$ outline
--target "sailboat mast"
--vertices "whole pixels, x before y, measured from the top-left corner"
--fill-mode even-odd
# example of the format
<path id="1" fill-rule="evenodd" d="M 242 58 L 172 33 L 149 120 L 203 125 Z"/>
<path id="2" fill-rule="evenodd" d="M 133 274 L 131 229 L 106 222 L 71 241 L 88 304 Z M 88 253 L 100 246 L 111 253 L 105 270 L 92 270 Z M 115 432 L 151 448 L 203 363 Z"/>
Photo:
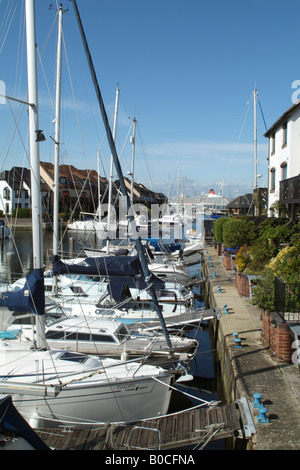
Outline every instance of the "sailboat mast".
<path id="1" fill-rule="evenodd" d="M 32 217 L 33 227 L 33 252 L 34 256 L 33 263 L 35 269 L 41 268 L 43 264 L 41 237 L 41 214 L 40 191 L 39 144 L 38 140 L 39 134 L 38 100 L 36 62 L 36 52 L 35 21 L 34 0 L 26 0 L 26 26 L 27 48 L 28 90 L 28 102 L 32 104 L 28 107 L 29 131 L 30 156 L 31 178 Z"/>
<path id="2" fill-rule="evenodd" d="M 134 180 L 134 176 L 135 158 L 135 143 L 136 125 L 136 120 L 134 117 L 133 122 L 133 134 L 131 138 L 132 148 L 132 158 L 131 177 L 131 203 L 133 206 L 133 198 Z"/>
<path id="3" fill-rule="evenodd" d="M 97 164 L 98 182 L 98 210 L 97 208 L 98 213 L 98 217 L 99 223 L 101 220 L 101 189 L 100 172 L 100 153 L 101 152 L 97 151 Z"/>
<path id="4" fill-rule="evenodd" d="M 62 55 L 62 29 L 63 25 L 62 21 L 63 15 L 62 4 L 58 11 L 58 30 L 57 53 L 56 85 L 55 119 L 55 137 L 54 174 L 54 196 L 53 227 L 53 254 L 54 256 L 58 254 L 59 235 L 59 219 L 58 215 L 59 209 L 59 170 L 60 148 L 60 120 L 61 98 L 61 77 Z"/>
<path id="5" fill-rule="evenodd" d="M 109 234 L 111 226 L 111 220 L 112 198 L 112 192 L 113 170 L 113 163 L 114 165 L 113 155 L 111 155 L 110 170 L 109 188 L 108 201 L 108 224 L 107 228 L 108 234 Z M 112 136 L 114 143 L 116 138 L 117 120 L 118 112 L 119 100 L 119 96 L 120 92 L 118 84 L 117 86 L 115 102 L 113 132 Z M 106 249 L 107 253 L 109 253 L 109 237 L 107 240 Z"/>
<path id="6" fill-rule="evenodd" d="M 114 140 L 111 131 L 106 111 L 101 94 L 98 82 L 92 60 L 82 24 L 77 5 L 76 0 L 72 0 L 73 5 L 78 24 L 86 55 L 88 62 L 91 74 L 103 121 L 105 128 L 110 149 L 113 156 L 115 166 L 119 180 L 122 193 L 127 202 L 127 214 L 129 214 L 129 221 L 134 230 L 134 233 L 137 233 L 136 230 L 135 220 L 133 214 L 129 212 L 130 203 L 122 171 L 116 150 Z M 162 313 L 158 303 L 155 289 L 151 280 L 152 275 L 149 270 L 143 250 L 141 240 L 138 236 L 135 241 L 141 263 L 144 276 L 152 299 L 166 339 L 167 345 L 172 353 L 172 346 Z"/>
<path id="7" fill-rule="evenodd" d="M 38 104 L 37 70 L 36 57 L 36 42 L 35 19 L 35 5 L 34 0 L 26 0 L 25 6 L 26 20 L 27 63 L 28 85 L 28 102 L 31 103 L 28 108 L 29 128 L 30 161 L 31 173 L 31 190 L 32 212 L 32 228 L 33 250 L 33 261 L 34 271 L 38 271 L 43 277 L 43 258 L 42 235 L 41 230 L 42 224 L 41 215 L 42 217 L 40 191 L 40 167 L 39 144 L 41 137 L 41 132 L 39 129 Z M 36 332 L 37 346 L 42 348 L 46 346 L 45 333 L 45 325 L 43 312 L 37 312 L 36 321 Z"/>
<path id="8" fill-rule="evenodd" d="M 254 93 L 254 189 L 257 189 L 257 90 L 255 89 L 253 93 Z"/>

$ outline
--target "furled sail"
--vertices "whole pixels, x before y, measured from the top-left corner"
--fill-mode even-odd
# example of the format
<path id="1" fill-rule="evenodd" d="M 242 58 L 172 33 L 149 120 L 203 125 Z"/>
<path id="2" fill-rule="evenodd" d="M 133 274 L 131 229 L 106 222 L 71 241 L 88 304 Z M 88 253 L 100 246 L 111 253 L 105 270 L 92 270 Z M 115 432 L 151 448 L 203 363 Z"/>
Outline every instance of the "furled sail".
<path id="1" fill-rule="evenodd" d="M 26 277 L 24 288 L 14 291 L 0 292 L 0 307 L 7 307 L 10 311 L 21 312 L 29 312 L 40 315 L 45 314 L 45 301 L 44 278 L 43 269 L 36 269 Z"/>

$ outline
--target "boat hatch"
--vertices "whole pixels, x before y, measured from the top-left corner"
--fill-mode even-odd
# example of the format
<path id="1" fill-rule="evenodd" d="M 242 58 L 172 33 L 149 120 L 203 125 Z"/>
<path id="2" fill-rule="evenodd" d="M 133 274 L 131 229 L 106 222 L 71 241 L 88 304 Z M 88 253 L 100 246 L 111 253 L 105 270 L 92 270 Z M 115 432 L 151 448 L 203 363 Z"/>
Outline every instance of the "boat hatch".
<path id="1" fill-rule="evenodd" d="M 60 357 L 58 358 L 61 360 L 76 362 L 80 363 L 84 363 L 88 358 L 88 356 L 82 354 L 69 352 L 70 351 L 65 351 L 67 352 L 62 353 Z"/>

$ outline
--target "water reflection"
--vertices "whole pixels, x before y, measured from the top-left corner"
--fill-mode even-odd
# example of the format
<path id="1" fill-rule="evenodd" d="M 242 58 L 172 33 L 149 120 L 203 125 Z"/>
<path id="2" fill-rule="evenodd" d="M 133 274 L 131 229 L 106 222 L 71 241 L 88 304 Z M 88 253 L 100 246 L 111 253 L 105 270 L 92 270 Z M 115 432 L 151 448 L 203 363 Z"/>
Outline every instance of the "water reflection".
<path id="1" fill-rule="evenodd" d="M 1 242 L 0 255 L 0 276 L 2 280 L 6 280 L 8 267 L 11 266 L 12 274 L 29 274 L 33 269 L 32 236 L 32 230 L 29 228 L 25 229 L 21 228 L 16 228 L 12 237 Z M 59 251 L 63 256 L 68 254 L 72 250 L 75 255 L 82 252 L 83 248 L 95 248 L 99 249 L 103 246 L 104 242 L 96 237 L 94 233 L 88 234 L 77 232 L 67 232 L 63 237 L 59 247 Z M 51 262 L 53 250 L 53 235 L 51 230 L 43 230 L 42 235 L 43 243 L 44 265 L 49 266 Z"/>

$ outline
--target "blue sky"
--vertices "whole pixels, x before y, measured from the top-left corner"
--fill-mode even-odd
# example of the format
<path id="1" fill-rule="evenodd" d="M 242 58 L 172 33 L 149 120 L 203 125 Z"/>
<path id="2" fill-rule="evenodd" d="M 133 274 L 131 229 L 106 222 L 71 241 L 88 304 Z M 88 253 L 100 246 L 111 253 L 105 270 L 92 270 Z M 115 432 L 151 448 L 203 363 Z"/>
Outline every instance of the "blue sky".
<path id="1" fill-rule="evenodd" d="M 168 194 L 177 190 L 177 168 L 180 176 L 180 189 L 187 195 L 194 195 L 212 188 L 218 193 L 223 186 L 224 195 L 233 197 L 253 190 L 253 91 L 256 86 L 266 125 L 270 127 L 292 104 L 293 82 L 300 79 L 299 60 L 300 32 L 299 28 L 300 4 L 295 0 L 239 0 L 220 1 L 183 0 L 77 0 L 108 116 L 112 121 L 117 83 L 120 88 L 119 114 L 116 143 L 124 173 L 130 170 L 131 150 L 129 139 L 133 116 L 137 119 L 135 179 L 145 185 Z M 83 168 L 97 169 L 96 153 L 99 148 L 101 157 L 101 173 L 108 177 L 110 156 L 93 87 L 89 74 L 71 2 L 63 0 L 63 8 L 70 10 L 64 14 L 65 55 L 63 61 L 62 135 L 63 147 L 61 162 Z M 44 130 L 47 141 L 41 145 L 41 160 L 53 161 L 53 143 L 49 137 L 54 135 L 50 97 L 54 92 L 55 56 L 57 25 L 50 32 L 55 16 L 56 3 L 44 0 L 36 0 L 37 42 L 43 65 L 39 68 L 40 128 Z M 20 18 L 23 1 L 15 0 L 11 2 L 15 16 L 7 15 L 8 0 L 0 0 L 0 18 L 12 18 L 10 26 L 2 20 L 0 32 L 0 79 L 5 83 L 8 96 L 26 97 L 26 60 L 24 34 L 20 29 Z M 15 164 L 24 165 L 24 152 L 18 134 L 26 123 L 26 109 L 19 105 L 14 107 L 14 116 L 7 104 L 0 106 L 1 170 L 8 169 Z M 267 141 L 264 137 L 265 125 L 258 105 L 257 113 L 258 159 L 259 186 L 267 186 Z M 22 116 L 18 122 L 17 144 L 11 144 L 12 123 L 22 110 Z"/>

